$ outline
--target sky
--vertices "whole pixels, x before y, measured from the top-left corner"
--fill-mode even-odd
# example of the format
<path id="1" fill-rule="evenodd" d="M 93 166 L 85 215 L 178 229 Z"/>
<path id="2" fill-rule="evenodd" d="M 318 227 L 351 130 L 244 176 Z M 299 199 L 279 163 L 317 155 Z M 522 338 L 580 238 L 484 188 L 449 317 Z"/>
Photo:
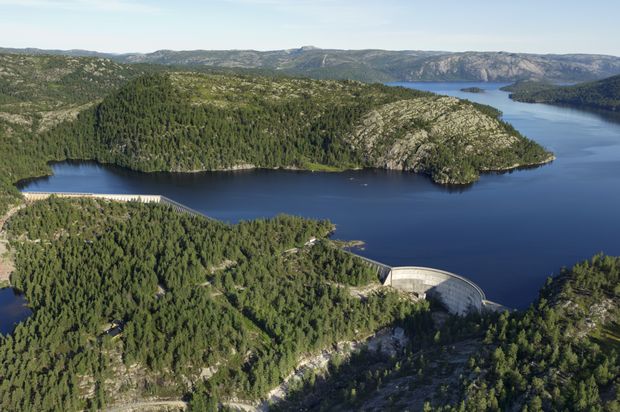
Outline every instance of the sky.
<path id="1" fill-rule="evenodd" d="M 47 49 L 83 49 L 117 53 L 136 52 L 150 52 L 161 49 L 183 50 L 204 49 L 243 49 L 270 50 L 294 48 L 307 45 L 325 48 L 355 49 L 376 48 L 393 50 L 500 51 L 543 53 L 596 53 L 620 56 L 620 0 L 423 0 L 177 0 L 0 0 L 0 47 L 33 47 Z"/>

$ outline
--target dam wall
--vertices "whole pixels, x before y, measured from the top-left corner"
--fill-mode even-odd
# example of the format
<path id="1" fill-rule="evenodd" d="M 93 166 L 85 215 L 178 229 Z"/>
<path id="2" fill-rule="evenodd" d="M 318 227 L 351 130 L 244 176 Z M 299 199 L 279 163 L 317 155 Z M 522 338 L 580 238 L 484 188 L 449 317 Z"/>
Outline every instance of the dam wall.
<path id="1" fill-rule="evenodd" d="M 93 198 L 106 199 L 115 201 L 126 202 L 155 203 L 160 203 L 162 195 L 148 195 L 126 194 L 105 194 L 83 193 L 78 193 L 70 192 L 72 193 L 56 192 L 21 192 L 26 200 L 33 201 L 43 200 L 52 196 L 64 198 Z"/>
<path id="2" fill-rule="evenodd" d="M 410 266 L 412 267 L 393 267 L 384 281 L 384 284 L 403 291 L 415 293 L 424 297 L 428 296 L 439 299 L 452 314 L 464 315 L 472 311 L 481 312 L 486 308 L 486 297 L 481 288 L 471 281 L 461 276 L 448 272 L 433 268 Z"/>
<path id="3" fill-rule="evenodd" d="M 423 298 L 430 297 L 440 300 L 451 314 L 464 315 L 471 312 L 501 312 L 509 309 L 500 304 L 487 300 L 484 291 L 472 281 L 462 276 L 449 272 L 433 268 L 413 266 L 401 267 L 393 267 L 349 251 L 346 252 L 362 260 L 376 270 L 383 285 L 407 292 L 414 293 Z"/>
<path id="4" fill-rule="evenodd" d="M 377 270 L 377 273 L 382 282 L 388 277 L 392 269 L 392 267 L 380 262 L 371 259 L 357 254 L 349 250 L 343 249 L 343 250 L 356 258 L 363 260 L 367 264 Z"/>
<path id="5" fill-rule="evenodd" d="M 180 212 L 187 213 L 192 215 L 210 218 L 202 213 L 188 207 L 164 196 L 158 195 L 126 194 L 106 194 L 84 193 L 42 192 L 21 192 L 27 201 L 35 201 L 47 199 L 52 196 L 64 198 L 83 198 L 104 199 L 112 201 L 127 202 L 152 203 L 156 203 L 168 205 L 174 210 Z"/>

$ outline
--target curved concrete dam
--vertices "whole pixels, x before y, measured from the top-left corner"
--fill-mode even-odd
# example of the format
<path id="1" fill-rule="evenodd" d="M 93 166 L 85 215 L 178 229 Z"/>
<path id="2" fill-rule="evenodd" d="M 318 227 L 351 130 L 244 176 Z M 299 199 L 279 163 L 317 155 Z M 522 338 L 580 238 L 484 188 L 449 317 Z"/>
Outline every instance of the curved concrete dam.
<path id="1" fill-rule="evenodd" d="M 471 281 L 463 277 L 444 271 L 432 268 L 411 266 L 413 267 L 393 267 L 385 279 L 384 284 L 403 291 L 412 292 L 424 297 L 428 296 L 439 299 L 451 313 L 463 315 L 471 311 L 481 312 L 485 307 L 486 297 L 481 288 Z"/>
<path id="2" fill-rule="evenodd" d="M 422 297 L 428 296 L 440 300 L 451 314 L 464 315 L 470 312 L 482 312 L 483 310 L 500 311 L 507 310 L 504 306 L 487 300 L 482 289 L 473 282 L 466 278 L 446 271 L 432 268 L 412 266 L 404 267 L 392 267 L 349 251 L 353 255 L 363 260 L 377 269 L 384 285 L 408 292 L 415 293 Z M 31 201 L 42 200 L 52 196 L 75 198 L 97 198 L 125 202 L 158 203 L 165 204 L 180 212 L 203 216 L 212 219 L 202 213 L 163 196 L 157 195 L 113 194 L 30 192 L 23 192 L 25 199 Z"/>
<path id="3" fill-rule="evenodd" d="M 460 275 L 433 268 L 413 266 L 399 267 L 392 267 L 349 251 L 353 255 L 360 258 L 370 265 L 376 268 L 383 285 L 407 292 L 414 293 L 421 297 L 432 297 L 441 301 L 449 312 L 453 314 L 464 315 L 472 311 L 478 312 L 487 311 L 503 311 L 509 309 L 500 304 L 487 300 L 484 291 L 472 281 Z"/>

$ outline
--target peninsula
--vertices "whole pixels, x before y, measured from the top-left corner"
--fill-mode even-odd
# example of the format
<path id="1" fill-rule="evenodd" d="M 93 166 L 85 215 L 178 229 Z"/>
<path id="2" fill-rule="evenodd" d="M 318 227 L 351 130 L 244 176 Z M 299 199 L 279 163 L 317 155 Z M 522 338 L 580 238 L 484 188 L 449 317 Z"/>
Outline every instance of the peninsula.
<path id="1" fill-rule="evenodd" d="M 603 109 L 601 110 L 620 111 L 620 75 L 615 76 L 596 81 L 567 86 L 557 86 L 549 83 L 532 81 L 518 82 L 510 86 L 504 87 L 503 90 L 511 92 L 510 97 L 514 100 L 531 103 L 543 103 L 560 104 L 580 108 Z"/>
<path id="2" fill-rule="evenodd" d="M 93 159 L 147 172 L 158 171 L 185 172 L 258 168 L 286 168 L 333 171 L 363 167 L 410 171 L 428 174 L 436 182 L 446 184 L 466 184 L 474 182 L 482 171 L 503 170 L 549 162 L 553 156 L 499 118 L 500 113 L 493 108 L 457 99 L 409 89 L 347 81 L 332 81 L 186 72 L 172 72 L 164 74 L 148 74 L 135 79 L 109 95 L 100 103 L 80 114 L 77 119 L 60 125 L 44 136 L 45 140 L 63 148 L 62 156 L 75 159 Z"/>
<path id="3" fill-rule="evenodd" d="M 544 163 L 553 159 L 553 155 L 503 121 L 496 109 L 462 100 L 409 89 L 351 81 L 317 80 L 226 71 L 179 71 L 167 66 L 120 64 L 107 59 L 42 55 L 0 54 L 0 211 L 4 211 L 21 196 L 12 185 L 18 180 L 50 173 L 47 162 L 68 159 L 92 159 L 146 172 L 161 171 L 187 172 L 249 168 L 287 168 L 336 171 L 351 168 L 380 168 L 425 173 L 441 184 L 467 184 L 477 180 L 481 172 L 508 169 Z"/>

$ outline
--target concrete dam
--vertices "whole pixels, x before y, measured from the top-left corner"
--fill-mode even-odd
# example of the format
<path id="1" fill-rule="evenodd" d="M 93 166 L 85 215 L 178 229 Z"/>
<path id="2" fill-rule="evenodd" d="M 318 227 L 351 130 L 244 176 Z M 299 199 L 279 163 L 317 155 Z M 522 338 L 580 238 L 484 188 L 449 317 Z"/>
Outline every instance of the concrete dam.
<path id="1" fill-rule="evenodd" d="M 484 311 L 486 298 L 484 292 L 476 284 L 465 278 L 442 270 L 424 267 L 410 267 L 393 267 L 383 283 L 397 289 L 415 293 L 424 297 L 428 296 L 441 300 L 450 312 L 455 314 L 464 315 L 473 310 L 479 312 Z"/>
<path id="2" fill-rule="evenodd" d="M 347 252 L 363 260 L 368 264 L 376 268 L 383 285 L 407 292 L 416 294 L 421 297 L 430 297 L 440 300 L 450 313 L 460 315 L 465 315 L 471 312 L 479 312 L 488 311 L 499 312 L 509 309 L 500 304 L 487 300 L 484 291 L 472 281 L 460 275 L 433 268 L 414 266 L 392 267 L 349 251 Z"/>
<path id="3" fill-rule="evenodd" d="M 22 194 L 27 201 L 32 201 L 43 200 L 53 196 L 67 198 L 86 198 L 105 199 L 113 201 L 124 202 L 153 203 L 166 204 L 176 211 L 204 217 L 208 219 L 213 219 L 204 214 L 186 206 L 164 196 L 158 195 L 123 194 L 101 194 L 87 193 L 65 192 L 22 192 Z"/>
<path id="4" fill-rule="evenodd" d="M 441 301 L 450 313 L 463 316 L 471 312 L 498 311 L 508 310 L 504 306 L 487 300 L 483 290 L 473 282 L 466 278 L 446 271 L 432 268 L 412 266 L 400 267 L 393 267 L 357 254 L 347 250 L 347 252 L 376 268 L 383 285 L 407 292 L 416 294 L 421 297 L 432 297 Z M 44 200 L 52 196 L 67 198 L 87 198 L 106 199 L 112 201 L 150 203 L 158 203 L 167 205 L 179 212 L 213 219 L 201 213 L 164 196 L 158 195 L 116 194 L 73 193 L 53 192 L 23 192 L 24 198 L 28 201 Z"/>

